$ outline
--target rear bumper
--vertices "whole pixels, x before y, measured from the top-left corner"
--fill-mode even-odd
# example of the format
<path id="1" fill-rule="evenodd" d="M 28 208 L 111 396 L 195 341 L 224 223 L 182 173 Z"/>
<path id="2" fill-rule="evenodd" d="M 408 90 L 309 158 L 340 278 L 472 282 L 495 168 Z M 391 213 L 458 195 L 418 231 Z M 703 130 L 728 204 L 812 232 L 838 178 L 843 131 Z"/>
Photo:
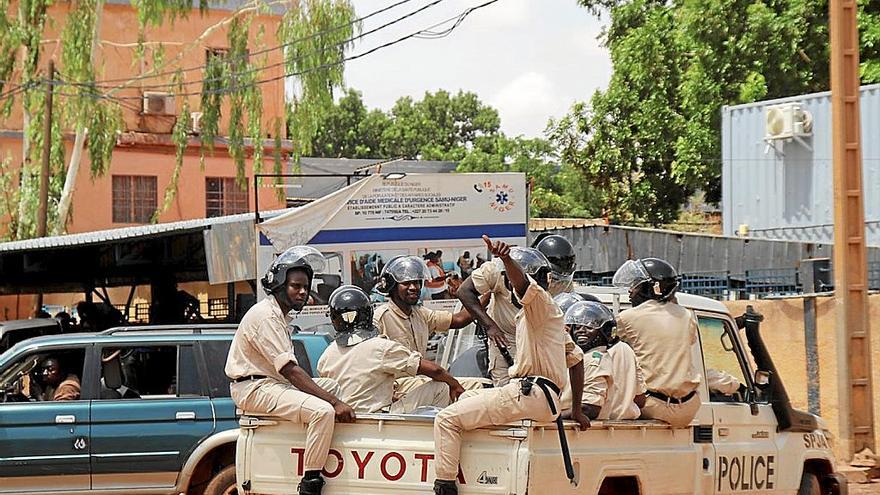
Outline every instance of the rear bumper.
<path id="1" fill-rule="evenodd" d="M 848 495 L 848 490 L 847 479 L 842 473 L 832 473 L 825 476 L 821 483 L 826 492 L 831 495 Z"/>

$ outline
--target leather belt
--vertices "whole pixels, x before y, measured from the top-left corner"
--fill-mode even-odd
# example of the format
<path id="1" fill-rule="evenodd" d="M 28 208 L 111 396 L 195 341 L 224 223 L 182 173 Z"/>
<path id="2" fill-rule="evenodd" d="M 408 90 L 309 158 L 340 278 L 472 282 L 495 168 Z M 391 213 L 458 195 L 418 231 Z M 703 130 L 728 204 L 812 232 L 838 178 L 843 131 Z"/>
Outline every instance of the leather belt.
<path id="1" fill-rule="evenodd" d="M 238 383 L 246 381 L 257 380 L 266 379 L 269 377 L 262 375 L 247 375 L 249 376 L 245 376 L 232 379 L 233 383 Z"/>
<path id="2" fill-rule="evenodd" d="M 548 379 L 540 376 L 527 376 L 520 381 L 521 392 L 525 395 L 530 395 L 533 385 L 537 385 L 543 392 L 547 401 L 552 414 L 555 415 L 555 422 L 557 427 L 565 471 L 570 482 L 574 483 L 574 477 L 575 475 L 561 414 L 559 414 L 550 392 L 553 391 L 558 397 L 560 393 L 560 389 L 555 383 Z"/>
<path id="3" fill-rule="evenodd" d="M 676 404 L 682 404 L 690 400 L 697 392 L 696 390 L 693 391 L 680 398 L 676 398 L 670 397 L 662 393 L 656 391 L 646 390 L 646 395 L 650 396 L 667 403 Z"/>

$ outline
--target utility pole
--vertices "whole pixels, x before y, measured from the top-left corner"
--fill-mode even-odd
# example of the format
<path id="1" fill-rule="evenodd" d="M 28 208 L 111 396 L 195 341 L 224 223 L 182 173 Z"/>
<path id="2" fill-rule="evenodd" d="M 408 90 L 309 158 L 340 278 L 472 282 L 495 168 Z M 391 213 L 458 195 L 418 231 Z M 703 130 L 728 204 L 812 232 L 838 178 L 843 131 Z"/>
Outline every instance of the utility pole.
<path id="1" fill-rule="evenodd" d="M 55 71 L 54 60 L 49 59 L 48 68 L 48 80 L 46 86 L 46 98 L 43 147 L 39 189 L 39 201 L 38 214 L 37 237 L 44 237 L 47 232 L 48 210 L 48 195 L 50 164 L 50 160 L 52 141 L 52 134 L 51 130 L 52 124 L 54 84 Z M 36 312 L 42 309 L 43 297 L 43 293 L 38 293 L 36 298 L 34 312 Z"/>
<path id="2" fill-rule="evenodd" d="M 831 58 L 831 88 L 834 208 L 834 265 L 839 408 L 840 455 L 848 461 L 858 452 L 865 448 L 875 451 L 871 365 L 870 330 L 867 317 L 867 276 L 862 175 L 862 159 L 860 146 L 859 53 L 856 0 L 831 0 L 829 7 L 829 23 Z"/>

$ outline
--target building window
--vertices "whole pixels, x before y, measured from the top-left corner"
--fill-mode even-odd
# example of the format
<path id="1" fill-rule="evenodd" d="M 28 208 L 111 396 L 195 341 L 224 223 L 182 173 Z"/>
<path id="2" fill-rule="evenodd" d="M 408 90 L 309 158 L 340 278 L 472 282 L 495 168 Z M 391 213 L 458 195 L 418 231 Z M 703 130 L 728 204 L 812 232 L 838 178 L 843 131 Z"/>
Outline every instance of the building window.
<path id="1" fill-rule="evenodd" d="M 243 213 L 248 212 L 248 193 L 247 189 L 243 189 L 236 184 L 234 178 L 208 177 L 206 180 L 206 217 L 213 217 Z"/>
<path id="2" fill-rule="evenodd" d="M 129 176 L 113 175 L 112 180 L 112 222 L 117 223 L 149 223 L 157 208 L 157 176 Z"/>

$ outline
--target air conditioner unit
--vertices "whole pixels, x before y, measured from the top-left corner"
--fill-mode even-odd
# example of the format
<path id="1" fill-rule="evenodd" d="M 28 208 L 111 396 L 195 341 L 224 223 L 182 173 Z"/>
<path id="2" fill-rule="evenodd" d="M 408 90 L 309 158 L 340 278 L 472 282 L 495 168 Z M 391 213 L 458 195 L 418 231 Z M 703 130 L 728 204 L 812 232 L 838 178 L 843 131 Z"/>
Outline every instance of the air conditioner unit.
<path id="1" fill-rule="evenodd" d="M 810 135 L 812 131 L 812 116 L 808 111 L 804 110 L 796 103 L 789 103 L 767 107 L 765 116 L 765 140 L 769 141 L 774 140 L 792 139 Z"/>
<path id="2" fill-rule="evenodd" d="M 146 115 L 175 115 L 175 98 L 171 93 L 161 92 L 144 92 L 143 97 L 143 113 Z"/>
<path id="3" fill-rule="evenodd" d="M 201 134 L 201 126 L 200 121 L 202 117 L 203 113 L 201 112 L 190 112 L 191 134 Z"/>

